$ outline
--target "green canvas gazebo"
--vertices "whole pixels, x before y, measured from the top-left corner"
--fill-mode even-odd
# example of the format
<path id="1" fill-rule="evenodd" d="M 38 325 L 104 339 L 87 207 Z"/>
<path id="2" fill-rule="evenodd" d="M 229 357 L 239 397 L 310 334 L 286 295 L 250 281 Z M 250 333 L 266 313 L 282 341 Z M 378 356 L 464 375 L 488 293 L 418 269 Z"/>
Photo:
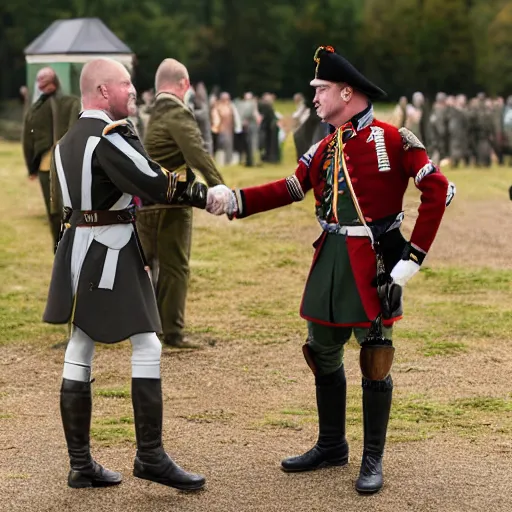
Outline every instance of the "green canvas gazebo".
<path id="1" fill-rule="evenodd" d="M 56 20 L 24 50 L 26 58 L 27 78 L 27 85 L 31 95 L 35 94 L 35 77 L 40 68 L 51 66 L 57 74 L 64 94 L 80 95 L 79 80 L 81 69 L 86 62 L 99 57 L 109 57 L 121 62 L 131 73 L 133 65 L 133 54 L 130 48 L 124 43 L 98 18 L 76 18 L 78 19 Z"/>

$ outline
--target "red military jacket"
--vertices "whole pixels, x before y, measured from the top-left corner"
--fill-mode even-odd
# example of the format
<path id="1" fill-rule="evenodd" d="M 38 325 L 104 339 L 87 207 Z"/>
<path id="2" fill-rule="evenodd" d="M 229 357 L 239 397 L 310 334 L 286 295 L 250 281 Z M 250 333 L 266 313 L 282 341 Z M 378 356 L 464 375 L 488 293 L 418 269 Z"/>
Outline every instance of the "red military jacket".
<path id="1" fill-rule="evenodd" d="M 365 221 L 369 223 L 400 213 L 403 208 L 403 197 L 411 178 L 421 193 L 421 203 L 410 241 L 413 246 L 426 253 L 434 240 L 446 207 L 448 180 L 430 160 L 424 147 L 412 132 L 404 128 L 400 129 L 373 118 L 373 108 L 369 107 L 340 128 L 345 133 L 343 151 L 346 167 L 356 197 Z M 317 215 L 321 217 L 326 208 L 319 208 L 325 201 L 325 189 L 329 184 L 326 174 L 328 170 L 327 160 L 336 141 L 336 131 L 315 145 L 301 158 L 293 175 L 267 184 L 235 190 L 239 209 L 235 217 L 240 218 L 276 208 L 302 200 L 308 191 L 313 190 L 317 207 Z M 362 302 L 369 319 L 375 318 L 381 309 L 376 290 L 371 284 L 376 275 L 376 261 L 370 237 L 346 237 L 350 261 Z M 318 218 L 325 223 L 337 222 L 335 218 Z M 315 258 L 321 249 L 319 244 Z M 385 324 L 392 323 L 392 319 Z"/>

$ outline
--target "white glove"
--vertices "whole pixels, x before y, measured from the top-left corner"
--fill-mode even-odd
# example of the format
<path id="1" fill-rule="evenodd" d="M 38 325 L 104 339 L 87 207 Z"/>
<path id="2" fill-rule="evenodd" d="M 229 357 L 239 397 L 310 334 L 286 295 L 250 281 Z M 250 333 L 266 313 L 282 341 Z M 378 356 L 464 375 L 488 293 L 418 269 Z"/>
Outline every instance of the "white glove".
<path id="1" fill-rule="evenodd" d="M 401 258 L 392 270 L 390 275 L 393 280 L 393 282 L 403 287 L 407 282 L 411 278 L 420 270 L 420 265 L 411 260 L 402 260 Z"/>
<path id="2" fill-rule="evenodd" d="M 208 189 L 207 198 L 206 211 L 215 215 L 221 215 L 225 214 L 232 215 L 238 211 L 237 206 L 236 199 L 232 190 L 226 186 L 221 184 L 222 185 L 217 185 Z"/>

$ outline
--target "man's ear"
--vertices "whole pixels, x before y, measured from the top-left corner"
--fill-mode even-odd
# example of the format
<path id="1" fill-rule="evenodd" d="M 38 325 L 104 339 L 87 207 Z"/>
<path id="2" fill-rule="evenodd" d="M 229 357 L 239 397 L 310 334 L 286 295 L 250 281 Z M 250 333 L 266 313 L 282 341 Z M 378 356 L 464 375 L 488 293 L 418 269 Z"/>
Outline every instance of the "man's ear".
<path id="1" fill-rule="evenodd" d="M 351 87 L 347 86 L 341 90 L 340 95 L 343 101 L 347 102 L 347 104 L 350 100 L 353 94 L 353 90 Z"/>
<path id="2" fill-rule="evenodd" d="M 108 99 L 108 91 L 106 86 L 104 85 L 100 85 L 99 88 L 100 93 L 103 97 L 104 99 Z"/>

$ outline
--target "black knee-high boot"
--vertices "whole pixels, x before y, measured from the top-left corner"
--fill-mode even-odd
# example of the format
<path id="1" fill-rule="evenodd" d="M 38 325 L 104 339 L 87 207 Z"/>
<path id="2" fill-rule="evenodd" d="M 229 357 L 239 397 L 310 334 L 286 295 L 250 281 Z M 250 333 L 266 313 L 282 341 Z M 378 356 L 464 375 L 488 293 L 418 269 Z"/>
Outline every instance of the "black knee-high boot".
<path id="1" fill-rule="evenodd" d="M 137 453 L 134 463 L 134 476 L 183 490 L 198 490 L 204 486 L 206 480 L 203 476 L 186 472 L 173 461 L 164 450 L 162 443 L 162 427 L 163 407 L 161 383 L 161 379 L 132 378 L 132 399 L 134 411 L 137 446 Z"/>
<path id="2" fill-rule="evenodd" d="M 319 436 L 316 445 L 310 450 L 302 455 L 284 459 L 281 464 L 283 470 L 289 472 L 308 471 L 330 466 L 342 466 L 348 463 L 348 457 L 349 451 L 345 436 L 346 408 L 346 380 L 343 366 L 336 371 L 324 376 L 316 377 L 316 393 L 319 423 Z"/>
<path id="3" fill-rule="evenodd" d="M 121 474 L 104 468 L 93 460 L 90 451 L 90 430 L 92 407 L 91 386 L 90 382 L 82 382 L 63 379 L 61 388 L 60 401 L 61 414 L 70 460 L 71 469 L 68 478 L 68 483 L 71 488 L 102 487 L 120 484 L 122 480 Z"/>
<path id="4" fill-rule="evenodd" d="M 363 378 L 362 384 L 363 388 L 363 409 L 364 431 L 364 449 L 359 477 L 356 483 L 356 490 L 361 493 L 371 494 L 379 491 L 383 485 L 382 460 L 386 438 L 387 428 L 391 407 L 393 383 L 390 375 L 384 381 L 374 381 Z"/>

